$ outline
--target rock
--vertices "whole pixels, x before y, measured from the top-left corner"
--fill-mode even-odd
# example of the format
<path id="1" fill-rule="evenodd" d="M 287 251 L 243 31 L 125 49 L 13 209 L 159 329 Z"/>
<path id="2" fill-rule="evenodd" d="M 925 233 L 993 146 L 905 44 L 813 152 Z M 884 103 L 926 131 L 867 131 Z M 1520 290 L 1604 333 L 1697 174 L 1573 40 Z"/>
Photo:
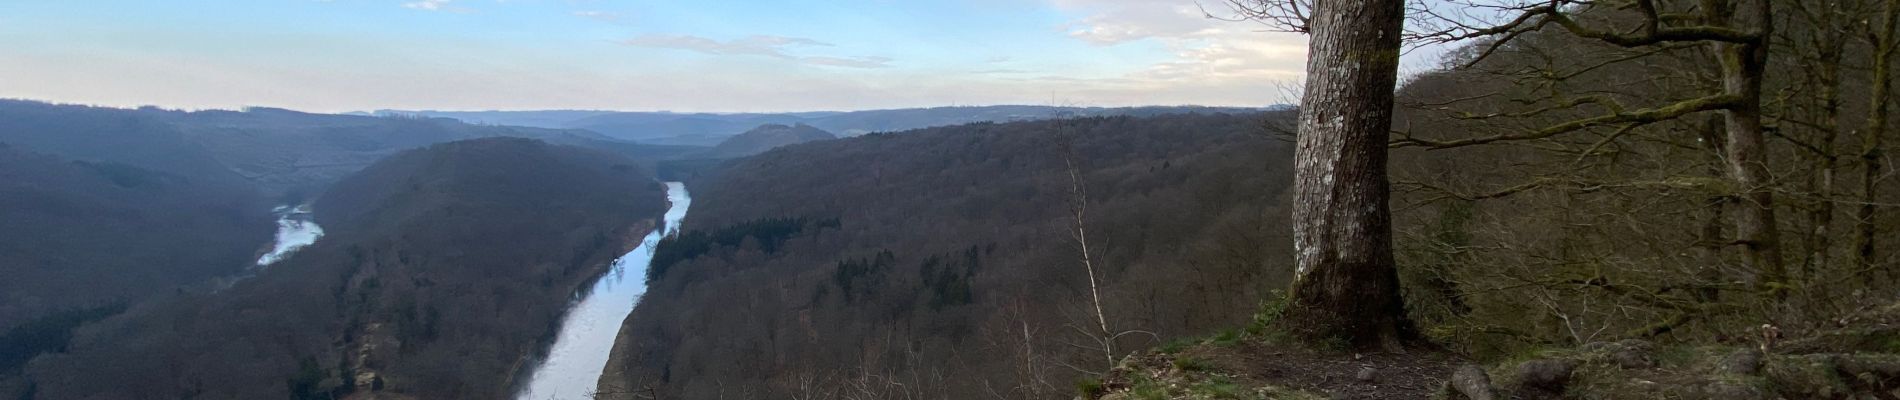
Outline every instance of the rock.
<path id="1" fill-rule="evenodd" d="M 1573 373 L 1581 365 L 1581 361 L 1564 359 L 1541 359 L 1523 362 L 1517 369 L 1517 374 L 1520 386 L 1544 390 L 1562 394 L 1565 387 L 1570 381 Z"/>
<path id="2" fill-rule="evenodd" d="M 1738 350 L 1724 357 L 1718 366 L 1720 372 L 1741 375 L 1756 375 L 1760 373 L 1763 361 L 1764 354 L 1755 348 Z"/>
<path id="3" fill-rule="evenodd" d="M 1836 361 L 1839 372 L 1867 387 L 1891 387 L 1900 382 L 1900 356 L 1888 354 L 1854 354 L 1837 356 Z"/>
<path id="4" fill-rule="evenodd" d="M 1512 398 L 1529 400 L 1548 399 L 1561 399 L 1576 369 L 1582 365 L 1582 361 L 1569 359 L 1538 359 L 1524 362 L 1518 366 L 1516 373 L 1518 379 Z"/>
<path id="5" fill-rule="evenodd" d="M 1738 400 L 1765 400 L 1773 397 L 1761 387 L 1726 381 L 1709 382 L 1701 388 L 1700 393 L 1709 399 Z"/>
<path id="6" fill-rule="evenodd" d="M 1763 369 L 1766 377 L 1780 395 L 1787 395 L 1791 398 L 1836 398 L 1852 392 L 1846 381 L 1839 373 L 1835 355 L 1825 354 L 1813 354 L 1796 356 L 1779 356 L 1772 358 Z"/>
<path id="7" fill-rule="evenodd" d="M 1582 349 L 1586 351 L 1599 354 L 1606 359 L 1625 369 L 1644 369 L 1656 367 L 1657 364 L 1651 356 L 1654 350 L 1654 344 L 1643 340 L 1630 339 L 1616 342 L 1595 342 L 1585 345 Z"/>
<path id="8" fill-rule="evenodd" d="M 1473 365 L 1465 365 L 1458 368 L 1447 383 L 1448 399 L 1491 400 L 1498 400 L 1500 397 L 1492 385 L 1487 373 L 1480 367 Z"/>
<path id="9" fill-rule="evenodd" d="M 1377 370 L 1371 367 L 1362 367 L 1357 373 L 1355 377 L 1358 381 L 1371 383 L 1378 381 Z"/>

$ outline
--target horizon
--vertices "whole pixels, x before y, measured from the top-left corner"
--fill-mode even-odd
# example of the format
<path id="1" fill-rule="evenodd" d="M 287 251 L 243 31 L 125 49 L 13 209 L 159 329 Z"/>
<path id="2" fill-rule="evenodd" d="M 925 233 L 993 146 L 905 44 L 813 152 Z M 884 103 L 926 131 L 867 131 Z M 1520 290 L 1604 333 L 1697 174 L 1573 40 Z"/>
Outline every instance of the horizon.
<path id="1" fill-rule="evenodd" d="M 586 109 L 483 109 L 461 110 L 429 109 L 392 109 L 350 110 L 335 112 L 323 112 L 281 107 L 248 105 L 231 108 L 178 108 L 152 104 L 131 105 L 127 106 L 55 101 L 40 99 L 8 97 L 0 97 L 0 101 L 28 102 L 60 106 L 73 106 L 129 110 L 150 109 L 172 112 L 185 112 L 189 113 L 221 111 L 234 112 L 249 112 L 259 109 L 281 110 L 311 114 L 338 115 L 381 116 L 386 113 L 518 113 L 561 112 L 674 114 L 689 115 L 701 114 L 712 115 L 844 113 L 951 108 L 1034 107 L 1097 109 L 1151 108 L 1229 108 L 1267 111 L 1280 107 L 1297 107 L 1297 104 L 1280 103 L 1252 106 L 1223 106 L 1192 104 L 1155 104 L 1120 106 L 1019 104 L 1006 103 L 973 105 L 969 104 L 889 108 L 785 110 L 731 112 L 707 111 Z"/>
<path id="2" fill-rule="evenodd" d="M 382 110 L 425 110 L 455 112 L 569 110 L 698 113 L 775 113 L 926 108 L 974 104 L 1078 106 L 1114 108 L 1180 104 L 1214 107 L 1260 107 L 1292 103 L 1282 87 L 1304 78 L 1305 36 L 1263 30 L 1261 24 L 1214 19 L 1221 5 L 1185 0 L 935 0 L 914 2 L 781 0 L 763 3 L 735 0 L 671 3 L 594 0 L 310 0 L 264 3 L 198 0 L 150 4 L 129 0 L 0 4 L 0 56 L 12 61 L 0 67 L 0 97 L 124 108 L 153 107 L 188 110 L 276 108 L 333 114 Z M 1434 62 L 1440 50 L 1406 54 L 1412 68 Z"/>

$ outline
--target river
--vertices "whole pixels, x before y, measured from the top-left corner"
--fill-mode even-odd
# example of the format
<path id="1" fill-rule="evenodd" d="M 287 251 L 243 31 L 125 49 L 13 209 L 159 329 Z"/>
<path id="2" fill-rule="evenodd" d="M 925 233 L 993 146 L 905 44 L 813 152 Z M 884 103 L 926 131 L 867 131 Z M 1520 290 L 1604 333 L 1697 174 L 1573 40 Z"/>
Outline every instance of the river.
<path id="1" fill-rule="evenodd" d="M 621 325 L 645 290 L 644 276 L 651 258 L 652 248 L 667 229 L 676 229 L 690 207 L 691 197 L 680 182 L 667 182 L 666 186 L 670 206 L 664 216 L 664 224 L 644 238 L 639 246 L 617 259 L 611 269 L 569 309 L 560 327 L 560 331 L 548 353 L 534 369 L 529 381 L 517 398 L 521 400 L 550 400 L 590 399 L 609 357 Z"/>
<path id="2" fill-rule="evenodd" d="M 269 265 L 282 260 L 302 247 L 315 243 L 325 232 L 312 220 L 309 205 L 294 206 L 286 205 L 275 208 L 272 212 L 278 216 L 277 223 L 279 227 L 274 240 L 272 249 L 258 258 L 254 264 L 260 267 Z"/>

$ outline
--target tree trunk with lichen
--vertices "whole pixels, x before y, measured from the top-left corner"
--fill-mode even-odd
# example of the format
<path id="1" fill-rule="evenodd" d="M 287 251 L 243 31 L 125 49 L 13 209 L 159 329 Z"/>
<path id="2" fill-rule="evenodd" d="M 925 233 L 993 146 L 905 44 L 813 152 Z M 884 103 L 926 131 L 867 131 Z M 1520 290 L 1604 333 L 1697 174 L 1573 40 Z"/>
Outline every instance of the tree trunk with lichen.
<path id="1" fill-rule="evenodd" d="M 1776 220 L 1773 190 L 1762 120 L 1761 94 L 1768 54 L 1769 38 L 1773 37 L 1772 3 L 1761 1 L 1748 7 L 1749 19 L 1760 26 L 1754 43 L 1718 42 L 1715 46 L 1722 65 L 1722 80 L 1725 94 L 1738 99 L 1737 103 L 1723 111 L 1727 133 L 1727 165 L 1731 178 L 1737 186 L 1736 241 L 1742 246 L 1746 267 L 1755 274 L 1754 281 L 1760 287 L 1780 294 L 1787 283 L 1787 276 L 1780 250 L 1779 228 Z M 1726 21 L 1734 17 L 1730 12 L 1710 11 L 1711 20 Z"/>
<path id="2" fill-rule="evenodd" d="M 1900 2 L 1887 1 L 1882 11 L 1883 16 L 1877 29 L 1870 35 L 1875 48 L 1872 76 L 1872 90 L 1867 127 L 1861 133 L 1861 147 L 1860 152 L 1861 170 L 1858 205 L 1853 214 L 1855 225 L 1853 262 L 1852 267 L 1865 268 L 1872 266 L 1876 260 L 1875 241 L 1877 232 L 1875 223 L 1879 176 L 1882 168 L 1882 149 L 1881 136 L 1885 134 L 1888 128 L 1891 82 L 1891 65 L 1897 45 L 1896 20 L 1900 20 Z"/>
<path id="3" fill-rule="evenodd" d="M 1297 269 L 1291 303 L 1284 320 L 1290 333 L 1309 341 L 1341 341 L 1356 348 L 1396 348 L 1415 334 L 1410 322 L 1406 319 L 1393 255 L 1387 169 L 1387 143 L 1391 125 L 1404 11 L 1404 0 L 1317 1 L 1310 22 L 1309 60 L 1297 144 L 1293 219 Z"/>

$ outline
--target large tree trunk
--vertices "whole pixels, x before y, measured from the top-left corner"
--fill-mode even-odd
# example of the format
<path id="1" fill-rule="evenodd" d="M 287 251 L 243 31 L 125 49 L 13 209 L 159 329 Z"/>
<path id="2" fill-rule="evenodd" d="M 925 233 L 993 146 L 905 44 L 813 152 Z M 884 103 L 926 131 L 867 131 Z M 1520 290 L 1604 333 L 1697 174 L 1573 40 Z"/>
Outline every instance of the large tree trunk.
<path id="1" fill-rule="evenodd" d="M 1315 1 L 1310 28 L 1309 60 L 1298 135 L 1293 220 L 1298 270 L 1285 320 L 1291 333 L 1308 340 L 1343 340 L 1359 349 L 1380 346 L 1394 348 L 1414 333 L 1405 315 L 1392 250 L 1392 236 L 1388 204 L 1387 145 L 1391 125 L 1405 0 Z"/>
<path id="2" fill-rule="evenodd" d="M 1860 185 L 1860 203 L 1854 214 L 1855 224 L 1855 247 L 1853 268 L 1867 268 L 1875 262 L 1876 210 L 1877 185 L 1881 167 L 1881 137 L 1886 133 L 1891 81 L 1891 66 L 1896 44 L 1896 20 L 1900 20 L 1900 5 L 1893 1 L 1887 1 L 1883 10 L 1884 18 L 1872 34 L 1875 47 L 1871 102 L 1867 127 L 1861 134 L 1861 149 L 1859 154 L 1862 166 Z"/>
<path id="3" fill-rule="evenodd" d="M 1768 51 L 1769 38 L 1773 37 L 1772 1 L 1759 0 L 1747 10 L 1759 27 L 1759 40 L 1754 43 L 1720 43 L 1716 45 L 1722 66 L 1722 75 L 1725 92 L 1740 99 L 1740 103 L 1724 111 L 1727 134 L 1728 167 L 1731 178 L 1738 186 L 1740 203 L 1736 215 L 1736 238 L 1743 247 L 1745 265 L 1756 274 L 1755 282 L 1765 288 L 1776 288 L 1786 284 L 1786 273 L 1780 251 L 1779 229 L 1777 224 L 1762 121 L 1761 92 Z"/>

